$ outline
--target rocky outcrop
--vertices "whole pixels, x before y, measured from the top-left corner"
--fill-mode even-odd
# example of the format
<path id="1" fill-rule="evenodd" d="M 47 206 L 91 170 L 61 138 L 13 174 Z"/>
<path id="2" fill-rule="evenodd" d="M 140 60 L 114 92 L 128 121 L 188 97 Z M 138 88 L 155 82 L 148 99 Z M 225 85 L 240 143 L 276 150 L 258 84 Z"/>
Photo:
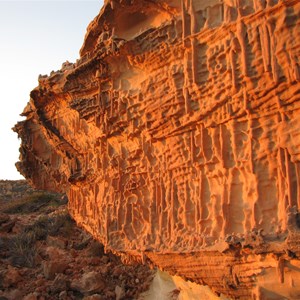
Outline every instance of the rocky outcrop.
<path id="1" fill-rule="evenodd" d="M 72 300 L 77 299 L 92 300 L 108 300 L 125 299 L 145 299 L 138 295 L 146 292 L 156 274 L 146 266 L 132 264 L 125 266 L 118 257 L 109 252 L 104 254 L 104 247 L 89 234 L 76 226 L 75 222 L 71 219 L 66 206 L 61 200 L 61 195 L 53 193 L 32 190 L 24 180 L 14 181 L 1 181 L 0 197 L 0 300 L 39 300 L 43 299 L 52 300 Z M 2 188 L 11 192 L 6 199 L 2 192 Z M 20 197 L 20 190 L 23 190 L 23 197 Z M 177 288 L 174 283 L 173 289 Z M 40 202 L 36 201 L 38 196 Z"/>
<path id="2" fill-rule="evenodd" d="M 107 1 L 100 13 L 89 25 L 79 60 L 74 64 L 64 63 L 61 70 L 39 78 L 39 86 L 32 91 L 30 101 L 22 114 L 27 119 L 14 126 L 22 140 L 20 161 L 17 165 L 20 172 L 36 187 L 68 193 L 69 209 L 76 220 L 110 249 L 128 258 L 135 258 L 202 284 L 207 284 L 215 291 L 231 297 L 265 299 L 281 297 L 298 300 L 300 293 L 299 257 L 300 253 L 300 155 L 300 114 L 300 4 L 298 0 L 237 0 L 212 0 Z"/>

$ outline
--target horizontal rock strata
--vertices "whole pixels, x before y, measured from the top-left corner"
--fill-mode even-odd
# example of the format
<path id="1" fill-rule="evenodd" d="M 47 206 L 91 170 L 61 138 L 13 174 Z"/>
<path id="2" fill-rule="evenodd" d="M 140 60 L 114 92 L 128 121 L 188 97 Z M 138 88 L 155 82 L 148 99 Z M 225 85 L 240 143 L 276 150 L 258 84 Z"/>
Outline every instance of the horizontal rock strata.
<path id="1" fill-rule="evenodd" d="M 300 6 L 299 0 L 237 0 L 212 0 L 114 1 L 107 1 L 100 13 L 89 25 L 79 60 L 74 64 L 64 63 L 61 70 L 39 78 L 39 86 L 32 91 L 30 101 L 23 113 L 27 120 L 18 123 L 15 128 L 22 140 L 19 170 L 35 187 L 68 193 L 70 211 L 76 220 L 110 249 L 122 255 L 150 263 L 199 283 L 207 284 L 218 293 L 242 299 L 268 299 L 272 296 L 299 300 L 300 290 L 299 258 L 300 202 Z"/>

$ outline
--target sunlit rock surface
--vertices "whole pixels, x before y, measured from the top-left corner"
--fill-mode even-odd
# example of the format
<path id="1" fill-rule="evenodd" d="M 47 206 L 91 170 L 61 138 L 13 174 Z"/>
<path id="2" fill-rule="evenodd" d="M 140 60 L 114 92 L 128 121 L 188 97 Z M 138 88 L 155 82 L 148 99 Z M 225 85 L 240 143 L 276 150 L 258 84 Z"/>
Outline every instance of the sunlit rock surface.
<path id="1" fill-rule="evenodd" d="M 218 294 L 245 299 L 269 299 L 300 299 L 300 213 L 300 2 L 296 0 L 214 0 L 107 1 L 100 13 L 89 25 L 78 61 L 74 64 L 66 62 L 59 71 L 39 77 L 39 86 L 31 92 L 31 99 L 23 113 L 27 119 L 14 127 L 22 140 L 18 170 L 36 187 L 67 193 L 70 200 L 69 207 L 75 219 L 110 249 L 129 259 L 135 258 L 201 284 L 207 284 Z"/>

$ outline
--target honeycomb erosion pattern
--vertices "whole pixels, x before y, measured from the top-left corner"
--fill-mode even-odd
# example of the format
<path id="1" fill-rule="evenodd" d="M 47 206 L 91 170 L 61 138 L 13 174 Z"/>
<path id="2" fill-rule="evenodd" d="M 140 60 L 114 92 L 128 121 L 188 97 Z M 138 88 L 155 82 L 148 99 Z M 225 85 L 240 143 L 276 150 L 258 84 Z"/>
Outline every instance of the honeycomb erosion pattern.
<path id="1" fill-rule="evenodd" d="M 18 169 L 35 187 L 68 193 L 70 211 L 76 221 L 104 243 L 107 249 L 113 250 L 128 260 L 134 259 L 151 264 L 201 284 L 207 284 L 218 294 L 223 293 L 229 297 L 243 299 L 300 299 L 300 112 L 300 2 L 296 0 L 166 0 L 160 1 L 132 0 L 106 1 L 100 13 L 89 25 L 79 59 L 74 63 L 64 62 L 61 70 L 39 77 L 39 85 L 31 93 L 29 102 L 23 113 L 27 120 L 18 123 L 14 129 L 22 139 Z"/>

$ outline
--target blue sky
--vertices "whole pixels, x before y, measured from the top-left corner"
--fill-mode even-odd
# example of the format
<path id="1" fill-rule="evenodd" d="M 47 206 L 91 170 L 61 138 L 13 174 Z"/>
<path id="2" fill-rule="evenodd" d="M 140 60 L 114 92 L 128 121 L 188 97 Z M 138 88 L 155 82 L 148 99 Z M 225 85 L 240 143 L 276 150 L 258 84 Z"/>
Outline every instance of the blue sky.
<path id="1" fill-rule="evenodd" d="M 18 179 L 23 178 L 16 169 L 14 163 L 18 161 L 20 141 L 11 129 L 17 121 L 21 120 L 20 114 L 28 101 L 30 91 L 38 85 L 38 74 L 48 74 L 53 70 L 58 70 L 66 59 L 73 63 L 79 56 L 79 51 L 82 45 L 87 26 L 98 13 L 103 5 L 103 1 L 97 0 L 74 1 L 70 0 L 50 1 L 29 1 L 25 0 L 13 1 L 6 1 L 0 0 L 0 101 L 1 105 L 0 112 L 0 179 Z"/>

